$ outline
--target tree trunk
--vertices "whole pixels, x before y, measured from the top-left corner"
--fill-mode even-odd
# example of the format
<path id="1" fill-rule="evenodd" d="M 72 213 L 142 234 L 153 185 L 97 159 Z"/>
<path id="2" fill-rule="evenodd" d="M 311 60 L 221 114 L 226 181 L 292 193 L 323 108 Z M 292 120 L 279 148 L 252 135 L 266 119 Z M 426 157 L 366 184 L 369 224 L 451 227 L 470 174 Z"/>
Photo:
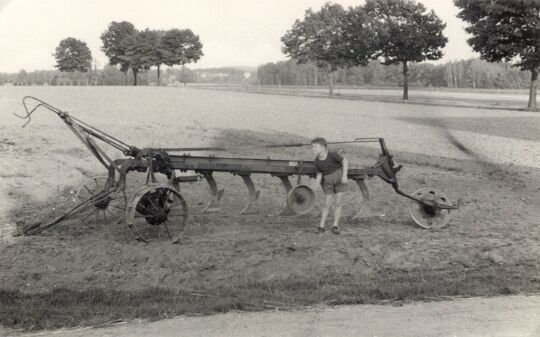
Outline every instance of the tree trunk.
<path id="1" fill-rule="evenodd" d="M 160 86 L 160 65 L 158 65 L 157 68 L 157 86 Z"/>
<path id="2" fill-rule="evenodd" d="M 403 100 L 408 100 L 408 76 L 409 76 L 408 72 L 408 68 L 407 61 L 403 61 L 403 74 L 404 78 L 403 95 Z"/>
<path id="3" fill-rule="evenodd" d="M 533 69 L 532 71 L 531 69 L 531 80 L 529 98 L 528 106 L 528 110 L 536 110 L 537 108 L 536 99 L 537 89 L 538 75 L 538 71 L 537 69 Z"/>
<path id="4" fill-rule="evenodd" d="M 137 86 L 137 78 L 138 70 L 134 68 L 132 70 L 134 77 L 134 86 Z"/>
<path id="5" fill-rule="evenodd" d="M 329 92 L 329 96 L 332 97 L 333 97 L 334 93 L 334 85 L 333 72 L 329 72 L 328 75 Z"/>

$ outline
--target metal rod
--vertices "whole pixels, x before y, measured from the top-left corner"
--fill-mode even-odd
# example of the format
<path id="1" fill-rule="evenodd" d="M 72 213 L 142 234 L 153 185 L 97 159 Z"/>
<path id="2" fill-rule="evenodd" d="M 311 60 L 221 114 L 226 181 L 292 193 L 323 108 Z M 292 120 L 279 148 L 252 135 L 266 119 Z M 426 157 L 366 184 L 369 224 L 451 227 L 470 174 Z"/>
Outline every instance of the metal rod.
<path id="1" fill-rule="evenodd" d="M 235 149 L 257 149 L 280 148 L 310 146 L 312 143 L 290 143 L 286 144 L 273 144 L 257 146 L 251 145 L 244 145 L 229 147 L 193 147 L 171 148 L 160 148 L 160 150 L 173 152 L 190 151 L 229 151 Z M 346 141 L 326 142 L 330 145 L 341 144 L 366 143 L 379 142 L 381 138 L 356 138 L 351 141 Z"/>

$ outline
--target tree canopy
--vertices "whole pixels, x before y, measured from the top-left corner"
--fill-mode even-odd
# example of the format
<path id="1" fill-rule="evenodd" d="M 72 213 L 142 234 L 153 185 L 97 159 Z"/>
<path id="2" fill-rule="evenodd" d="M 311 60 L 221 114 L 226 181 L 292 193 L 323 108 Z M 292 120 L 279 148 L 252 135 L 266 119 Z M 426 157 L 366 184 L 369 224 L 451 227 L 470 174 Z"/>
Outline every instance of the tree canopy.
<path id="1" fill-rule="evenodd" d="M 339 4 L 326 3 L 320 10 L 315 12 L 311 9 L 305 10 L 304 20 L 296 20 L 292 27 L 281 39 L 283 44 L 282 51 L 300 63 L 313 63 L 320 69 L 328 73 L 330 80 L 330 95 L 333 95 L 332 80 L 331 73 L 342 67 L 350 65 L 351 59 L 349 56 L 350 50 L 346 36 L 346 21 L 347 11 Z"/>
<path id="2" fill-rule="evenodd" d="M 129 61 L 126 56 L 127 42 L 130 37 L 137 33 L 137 31 L 132 23 L 125 21 L 120 22 L 111 22 L 105 32 L 100 37 L 103 44 L 101 49 L 109 59 L 109 64 L 114 65 L 119 65 L 122 72 L 127 72 L 130 66 Z"/>
<path id="3" fill-rule="evenodd" d="M 473 36 L 467 40 L 475 52 L 479 52 L 482 58 L 490 62 L 511 62 L 522 70 L 527 70 L 531 72 L 531 82 L 528 109 L 536 109 L 536 96 L 538 73 L 540 66 L 540 0 L 516 0 L 512 1 L 502 0 L 454 0 L 455 5 L 461 10 L 457 16 L 470 24 L 465 30 Z"/>
<path id="4" fill-rule="evenodd" d="M 91 67 L 92 57 L 91 52 L 86 43 L 80 40 L 70 37 L 69 37 L 61 41 L 60 42 L 54 54 L 57 64 L 54 66 L 63 72 L 75 72 L 73 71 L 87 72 Z"/>
<path id="5" fill-rule="evenodd" d="M 193 33 L 190 29 L 171 29 L 164 33 L 161 39 L 161 44 L 163 51 L 163 63 L 169 66 L 180 65 L 184 65 L 192 62 L 196 62 L 204 55 L 202 51 L 202 44 L 200 41 L 198 36 Z"/>
<path id="6" fill-rule="evenodd" d="M 283 52 L 295 59 L 300 63 L 312 63 L 321 69 L 332 71 L 336 71 L 339 67 L 349 64 L 348 53 L 346 46 L 347 42 L 345 34 L 345 24 L 346 12 L 340 4 L 326 3 L 320 10 L 316 12 L 311 9 L 305 10 L 304 20 L 296 20 L 291 30 L 287 31 L 281 39 L 283 43 Z"/>
<path id="7" fill-rule="evenodd" d="M 364 9 L 369 19 L 374 38 L 371 45 L 375 50 L 374 58 L 382 57 L 382 63 L 386 65 L 407 62 L 420 62 L 426 60 L 437 60 L 443 56 L 442 50 L 449 40 L 443 35 L 443 31 L 446 26 L 433 11 L 426 12 L 426 8 L 420 3 L 409 0 L 367 0 Z"/>

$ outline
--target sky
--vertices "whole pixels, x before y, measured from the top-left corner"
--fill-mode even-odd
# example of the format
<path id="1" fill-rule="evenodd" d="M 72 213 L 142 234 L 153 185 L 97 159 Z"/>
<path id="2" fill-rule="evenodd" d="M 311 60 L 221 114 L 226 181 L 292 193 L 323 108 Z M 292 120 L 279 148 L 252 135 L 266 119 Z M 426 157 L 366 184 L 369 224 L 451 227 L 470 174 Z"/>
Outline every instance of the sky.
<path id="1" fill-rule="evenodd" d="M 56 47 L 63 38 L 72 37 L 86 41 L 100 69 L 107 63 L 107 58 L 100 49 L 101 45 L 100 35 L 112 21 L 130 21 L 139 31 L 148 28 L 152 29 L 189 28 L 201 38 L 204 55 L 196 64 L 190 64 L 191 68 L 202 68 L 232 66 L 248 66 L 255 67 L 261 64 L 288 59 L 281 51 L 281 37 L 292 25 L 296 19 L 302 19 L 306 8 L 319 9 L 327 0 L 84 0 L 0 0 L 0 72 L 17 72 L 22 69 L 29 71 L 54 68 L 55 61 L 53 55 Z M 466 42 L 465 23 L 456 17 L 458 10 L 451 0 L 417 0 L 436 13 L 447 25 L 445 33 L 449 40 L 444 50 L 444 58 L 437 62 L 464 59 L 477 56 Z M 364 0 L 333 0 L 345 7 L 362 5 Z"/>

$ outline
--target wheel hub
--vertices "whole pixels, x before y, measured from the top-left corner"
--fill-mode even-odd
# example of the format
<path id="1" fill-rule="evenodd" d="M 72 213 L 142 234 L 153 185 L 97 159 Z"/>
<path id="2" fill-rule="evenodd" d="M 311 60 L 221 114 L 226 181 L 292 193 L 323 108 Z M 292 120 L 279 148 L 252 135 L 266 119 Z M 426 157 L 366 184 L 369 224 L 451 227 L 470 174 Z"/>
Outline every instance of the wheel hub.
<path id="1" fill-rule="evenodd" d="M 136 210 L 141 214 L 145 216 L 145 218 L 150 225 L 160 225 L 168 220 L 168 215 L 169 211 L 165 207 L 167 197 L 158 191 L 155 192 L 147 193 L 141 199 L 137 205 Z"/>
<path id="2" fill-rule="evenodd" d="M 451 218 L 450 209 L 443 209 L 436 206 L 438 204 L 445 204 L 449 202 L 449 198 L 444 193 L 439 190 L 430 188 L 422 188 L 413 193 L 413 196 L 423 201 L 425 203 L 420 203 L 412 200 L 409 207 L 409 213 L 414 222 L 423 228 L 432 229 L 438 229 L 447 225 Z"/>
<path id="3" fill-rule="evenodd" d="M 103 198 L 102 198 L 94 203 L 94 205 L 95 207 L 103 210 L 107 208 L 112 199 L 112 197 L 111 196 L 107 196 Z"/>

